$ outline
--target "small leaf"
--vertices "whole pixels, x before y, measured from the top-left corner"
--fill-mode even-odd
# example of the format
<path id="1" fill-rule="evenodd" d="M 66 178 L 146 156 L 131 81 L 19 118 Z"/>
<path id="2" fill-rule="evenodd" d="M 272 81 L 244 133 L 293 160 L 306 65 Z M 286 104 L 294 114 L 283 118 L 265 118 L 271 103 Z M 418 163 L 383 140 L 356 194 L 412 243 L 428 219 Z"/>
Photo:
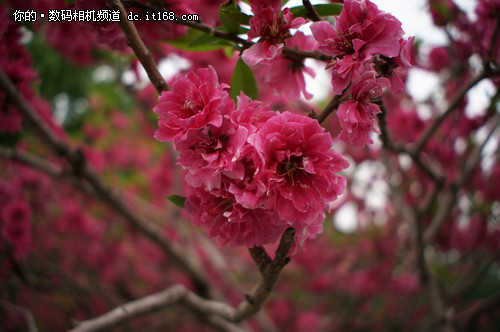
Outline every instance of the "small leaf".
<path id="1" fill-rule="evenodd" d="M 208 34 L 204 34 L 189 44 L 190 47 L 196 47 L 204 45 L 221 45 L 225 46 L 232 45 L 230 42 L 216 38 Z"/>
<path id="2" fill-rule="evenodd" d="M 182 36 L 173 40 L 167 40 L 166 42 L 180 49 L 195 52 L 203 52 L 215 50 L 222 49 L 232 44 L 229 42 L 221 40 L 217 43 L 203 43 L 203 38 L 201 42 L 197 39 L 208 37 L 202 37 L 208 34 L 195 29 L 188 29 L 188 33 L 184 36 Z M 193 46 L 195 41 L 197 45 Z"/>
<path id="3" fill-rule="evenodd" d="M 338 3 L 334 3 L 332 4 L 323 4 L 313 5 L 313 6 L 318 14 L 318 15 L 323 16 L 332 16 L 339 15 L 342 10 L 343 6 L 343 5 Z M 299 6 L 295 7 L 291 7 L 290 9 L 291 14 L 292 13 L 294 18 L 299 17 L 307 18 L 307 9 L 303 6 Z"/>
<path id="4" fill-rule="evenodd" d="M 240 94 L 241 91 L 245 93 L 249 97 L 255 100 L 258 99 L 258 89 L 255 77 L 251 68 L 242 61 L 241 57 L 237 62 L 232 76 L 230 94 L 232 98 L 236 101 L 236 97 Z"/>
<path id="5" fill-rule="evenodd" d="M 167 199 L 176 205 L 176 206 L 181 208 L 184 209 L 184 204 L 186 199 L 187 198 L 179 195 L 170 195 L 166 198 L 169 198 Z"/>
<path id="6" fill-rule="evenodd" d="M 239 16 L 241 20 L 241 10 L 238 4 L 234 1 L 229 1 L 219 6 L 219 17 L 224 26 L 229 33 L 236 34 L 238 33 L 240 25 L 240 21 L 239 23 L 238 18 Z"/>

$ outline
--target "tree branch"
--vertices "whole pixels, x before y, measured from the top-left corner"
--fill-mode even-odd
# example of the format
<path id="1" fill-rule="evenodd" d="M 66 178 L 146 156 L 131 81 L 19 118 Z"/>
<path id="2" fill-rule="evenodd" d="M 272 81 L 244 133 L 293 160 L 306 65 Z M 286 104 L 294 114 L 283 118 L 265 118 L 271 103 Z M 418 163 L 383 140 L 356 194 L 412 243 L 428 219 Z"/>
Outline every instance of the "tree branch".
<path id="1" fill-rule="evenodd" d="M 239 322 L 243 320 L 260 309 L 260 307 L 275 286 L 279 274 L 284 267 L 290 260 L 287 256 L 294 240 L 295 230 L 292 228 L 288 228 L 281 237 L 280 243 L 276 251 L 275 258 L 270 262 L 267 265 L 263 272 L 261 272 L 261 278 L 258 284 L 254 288 L 251 294 L 246 297 L 248 298 L 239 305 L 235 314 L 231 319 L 233 322 Z"/>
<path id="2" fill-rule="evenodd" d="M 100 331 L 112 328 L 136 317 L 144 315 L 168 306 L 174 304 L 181 303 L 196 312 L 211 315 L 217 315 L 221 317 L 229 317 L 234 310 L 233 308 L 221 302 L 207 300 L 191 292 L 181 285 L 175 285 L 161 292 L 150 295 L 127 303 L 115 308 L 108 312 L 98 317 L 80 322 L 77 326 L 68 332 L 87 332 Z M 217 326 L 219 330 L 231 332 L 243 330 L 239 327 L 226 321 L 222 321 L 216 318 L 209 318 L 207 322 Z"/>
<path id="3" fill-rule="evenodd" d="M 309 0 L 303 0 L 302 2 L 304 7 L 306 8 L 308 17 L 315 22 L 323 20 L 321 18 L 314 7 L 312 5 Z"/>
<path id="4" fill-rule="evenodd" d="M 255 43 L 239 37 L 236 35 L 219 30 L 201 22 L 185 21 L 176 16 L 173 23 L 182 25 L 204 32 L 214 37 L 233 42 L 241 47 L 241 50 L 251 47 Z M 314 52 L 300 50 L 285 46 L 282 50 L 282 54 L 293 56 L 299 59 L 310 58 L 322 61 L 327 61 L 332 59 L 332 57 L 316 51 Z M 142 8 L 149 11 L 158 12 L 158 9 L 139 2 L 135 0 L 126 0 L 125 3 Z M 116 2 L 120 0 L 112 0 Z"/>
<path id="5" fill-rule="evenodd" d="M 485 78 L 491 77 L 496 75 L 500 73 L 500 70 L 493 71 L 487 70 L 483 70 L 480 74 L 475 77 L 471 78 L 467 83 L 462 86 L 451 100 L 448 106 L 434 121 L 431 125 L 421 137 L 414 146 L 411 152 L 413 154 L 418 155 L 421 151 L 427 142 L 435 132 L 441 124 L 456 108 L 467 92 L 478 83 Z"/>
<path id="6" fill-rule="evenodd" d="M 472 331 L 473 328 L 476 322 L 482 314 L 492 309 L 500 307 L 500 293 L 497 293 L 489 297 L 480 301 L 463 312 L 455 316 L 455 318 L 461 328 L 462 331 Z"/>
<path id="7" fill-rule="evenodd" d="M 481 145 L 476 147 L 468 158 L 463 168 L 457 175 L 455 183 L 451 187 L 442 197 L 438 205 L 439 206 L 438 210 L 434 215 L 429 225 L 424 232 L 424 243 L 431 243 L 441 228 L 457 200 L 457 196 L 459 191 L 467 181 L 481 160 L 482 151 L 489 140 L 500 124 L 500 114 L 496 113 L 489 123 L 490 130 L 488 135 Z"/>
<path id="8" fill-rule="evenodd" d="M 317 119 L 320 124 L 325 121 L 327 117 L 339 107 L 342 95 L 337 95 L 333 97 L 329 103 L 325 108 L 319 115 Z"/>
<path id="9" fill-rule="evenodd" d="M 134 23 L 127 19 L 127 14 L 120 0 L 108 0 L 110 7 L 115 10 L 119 10 L 120 14 L 120 19 L 119 23 L 127 38 L 129 46 L 130 46 L 147 73 L 148 77 L 155 87 L 158 93 L 164 91 L 171 90 L 160 73 L 153 57 L 143 42 L 135 27 Z"/>
<path id="10" fill-rule="evenodd" d="M 127 221 L 134 228 L 142 233 L 153 242 L 157 244 L 165 253 L 169 255 L 178 266 L 189 274 L 200 293 L 209 296 L 213 296 L 210 285 L 204 274 L 192 257 L 183 254 L 181 250 L 166 240 L 160 227 L 153 223 L 134 214 L 131 210 L 119 197 L 101 178 L 86 161 L 80 149 L 74 150 L 66 143 L 54 135 L 54 134 L 26 100 L 17 90 L 15 86 L 0 68 L 0 87 L 5 91 L 6 95 L 23 115 L 25 119 L 42 141 L 46 144 L 57 154 L 61 156 L 71 165 L 74 175 L 86 181 L 95 192 L 101 200 L 111 207 Z"/>
<path id="11" fill-rule="evenodd" d="M 27 326 L 29 332 L 38 332 L 38 328 L 36 324 L 36 322 L 33 315 L 31 311 L 27 309 L 19 307 L 4 300 L 0 299 L 0 306 L 2 306 L 7 310 L 17 312 L 23 315 L 26 321 Z"/>

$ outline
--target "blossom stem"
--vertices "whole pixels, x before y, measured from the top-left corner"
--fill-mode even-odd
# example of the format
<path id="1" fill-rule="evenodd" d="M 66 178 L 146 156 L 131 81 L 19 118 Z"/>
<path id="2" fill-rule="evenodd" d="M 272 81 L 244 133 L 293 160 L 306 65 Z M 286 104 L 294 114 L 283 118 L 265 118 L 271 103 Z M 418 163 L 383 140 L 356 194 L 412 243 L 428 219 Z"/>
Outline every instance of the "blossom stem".
<path id="1" fill-rule="evenodd" d="M 341 98 L 343 96 L 339 95 L 335 95 L 332 99 L 322 112 L 320 113 L 318 117 L 318 121 L 320 124 L 332 113 L 339 107 Z"/>
<path id="2" fill-rule="evenodd" d="M 315 9 L 312 5 L 309 0 L 303 0 L 302 2 L 307 11 L 308 17 L 315 22 L 323 20 L 321 18 Z"/>

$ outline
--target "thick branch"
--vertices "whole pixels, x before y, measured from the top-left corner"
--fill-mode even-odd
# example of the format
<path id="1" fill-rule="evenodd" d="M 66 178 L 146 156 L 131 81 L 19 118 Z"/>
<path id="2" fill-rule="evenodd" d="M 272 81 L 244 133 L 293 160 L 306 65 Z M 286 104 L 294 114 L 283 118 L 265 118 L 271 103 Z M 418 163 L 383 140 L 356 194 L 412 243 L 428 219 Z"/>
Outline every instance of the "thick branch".
<path id="1" fill-rule="evenodd" d="M 120 11 L 120 21 L 119 23 L 127 38 L 129 46 L 130 46 L 143 66 L 150 80 L 159 94 L 163 91 L 171 90 L 163 78 L 159 71 L 155 61 L 152 55 L 144 44 L 133 23 L 127 19 L 127 14 L 120 0 L 107 0 L 112 9 Z"/>

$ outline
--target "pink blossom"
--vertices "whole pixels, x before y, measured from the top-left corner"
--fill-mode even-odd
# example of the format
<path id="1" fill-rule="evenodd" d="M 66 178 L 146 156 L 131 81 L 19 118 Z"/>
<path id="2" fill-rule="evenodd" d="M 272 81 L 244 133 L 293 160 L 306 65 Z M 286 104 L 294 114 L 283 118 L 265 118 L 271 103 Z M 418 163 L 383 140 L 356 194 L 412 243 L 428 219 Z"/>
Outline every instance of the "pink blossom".
<path id="1" fill-rule="evenodd" d="M 315 237 L 321 230 L 321 224 L 324 218 L 324 208 L 325 204 L 334 200 L 341 194 L 345 186 L 345 179 L 335 174 L 348 166 L 347 161 L 340 155 L 331 149 L 332 140 L 329 134 L 324 131 L 317 121 L 306 116 L 284 112 L 266 121 L 257 133 L 249 138 L 249 143 L 253 145 L 262 159 L 262 169 L 256 169 L 255 178 L 267 188 L 267 194 L 265 206 L 276 212 L 283 221 L 296 228 L 298 241 L 302 245 L 305 239 Z"/>
<path id="2" fill-rule="evenodd" d="M 411 61 L 411 50 L 415 37 L 411 37 L 407 40 L 400 38 L 400 51 L 397 57 L 390 58 L 379 55 L 374 57 L 375 69 L 378 74 L 384 77 L 388 78 L 390 84 L 389 86 L 392 93 L 405 93 L 405 84 L 404 82 L 408 69 L 412 66 Z"/>
<path id="3" fill-rule="evenodd" d="M 319 50 L 337 58 L 328 64 L 333 70 L 332 82 L 334 94 L 341 94 L 351 81 L 356 81 L 367 66 L 366 62 L 370 62 L 373 55 L 382 55 L 389 58 L 397 56 L 400 51 L 400 40 L 403 34 L 400 22 L 391 15 L 381 12 L 376 5 L 368 1 L 358 0 L 345 0 L 343 10 L 336 21 L 335 30 L 329 23 L 324 21 L 313 23 L 311 27 L 312 32 L 319 45 Z"/>
<path id="4" fill-rule="evenodd" d="M 353 98 L 341 104 L 338 109 L 337 114 L 340 121 L 341 131 L 335 140 L 341 140 L 349 142 L 357 146 L 362 146 L 374 143 L 369 136 L 370 132 L 379 132 L 375 127 L 375 115 L 380 112 L 379 107 L 371 102 L 373 98 L 380 97 L 383 88 L 388 85 L 387 79 L 383 78 L 375 79 L 375 72 L 365 72 L 359 81 L 353 84 L 350 89 Z"/>
<path id="5" fill-rule="evenodd" d="M 242 57 L 245 63 L 249 65 L 255 65 L 264 60 L 271 60 L 281 53 L 285 39 L 290 37 L 289 29 L 295 29 L 307 22 L 301 17 L 293 19 L 293 15 L 288 7 L 281 11 L 281 1 L 271 1 L 257 0 L 251 2 L 251 8 L 254 15 L 250 20 L 250 30 L 247 38 L 252 39 L 257 37 L 261 37 L 259 41 L 243 52 Z"/>
<path id="6" fill-rule="evenodd" d="M 178 161 L 181 166 L 188 170 L 186 177 L 186 181 L 194 187 L 198 187 L 202 185 L 208 190 L 221 187 L 221 177 L 222 173 L 231 173 L 234 178 L 242 178 L 244 169 L 234 162 L 238 159 L 241 149 L 246 142 L 248 130 L 243 126 L 235 125 L 228 117 L 224 118 L 220 127 L 209 125 L 201 129 L 188 131 L 185 139 L 177 144 L 177 148 L 180 153 Z"/>
<path id="7" fill-rule="evenodd" d="M 310 76 L 315 78 L 315 73 L 312 68 L 304 66 L 304 59 L 281 55 L 264 63 L 260 73 L 263 77 L 263 81 L 272 89 L 273 93 L 277 94 L 284 93 L 289 98 L 294 100 L 298 98 L 301 92 L 307 100 L 313 97 L 306 89 L 305 86 L 304 72 Z M 313 37 L 304 35 L 301 31 L 297 31 L 291 38 L 286 40 L 286 46 L 306 51 L 315 51 L 317 44 Z"/>
<path id="8" fill-rule="evenodd" d="M 195 72 L 189 72 L 186 77 L 178 76 L 171 86 L 173 91 L 164 91 L 159 98 L 158 103 L 154 110 L 160 117 L 158 124 L 160 128 L 155 133 L 155 138 L 161 141 L 177 141 L 183 138 L 189 129 L 200 129 L 210 124 L 216 127 L 221 126 L 223 115 L 228 114 L 234 108 L 234 104 L 225 90 L 228 86 L 224 84 L 219 85 L 216 71 L 211 67 L 199 69 Z"/>
<path id="9" fill-rule="evenodd" d="M 278 114 L 276 111 L 271 111 L 267 105 L 260 101 L 253 101 L 247 96 L 242 92 L 237 98 L 237 105 L 236 109 L 232 112 L 230 116 L 233 122 L 243 126 L 248 129 L 249 135 L 255 133 L 260 127 L 260 126 L 270 118 Z"/>
<path id="10" fill-rule="evenodd" d="M 208 192 L 201 188 L 193 188 L 188 186 L 188 193 L 185 207 L 188 212 L 192 216 L 194 224 L 203 227 L 208 233 L 209 238 L 216 237 L 222 245 L 244 245 L 248 247 L 267 244 L 276 241 L 287 226 L 275 223 L 279 219 L 273 212 L 263 208 L 253 209 L 248 209 L 237 203 L 232 195 L 227 192 L 221 190 L 218 196 L 212 192 Z"/>

